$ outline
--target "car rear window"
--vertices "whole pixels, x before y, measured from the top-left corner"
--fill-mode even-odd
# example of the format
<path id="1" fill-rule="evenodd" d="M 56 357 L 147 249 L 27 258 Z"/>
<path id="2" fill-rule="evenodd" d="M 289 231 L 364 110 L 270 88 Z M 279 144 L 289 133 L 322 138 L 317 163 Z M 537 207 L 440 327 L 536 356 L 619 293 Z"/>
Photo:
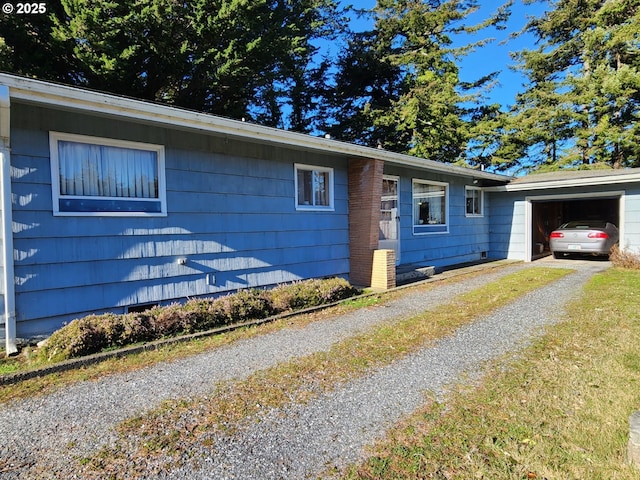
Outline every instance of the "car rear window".
<path id="1" fill-rule="evenodd" d="M 606 221 L 598 221 L 593 220 L 589 221 L 574 221 L 566 223 L 559 228 L 572 229 L 579 229 L 602 228 L 606 228 Z"/>

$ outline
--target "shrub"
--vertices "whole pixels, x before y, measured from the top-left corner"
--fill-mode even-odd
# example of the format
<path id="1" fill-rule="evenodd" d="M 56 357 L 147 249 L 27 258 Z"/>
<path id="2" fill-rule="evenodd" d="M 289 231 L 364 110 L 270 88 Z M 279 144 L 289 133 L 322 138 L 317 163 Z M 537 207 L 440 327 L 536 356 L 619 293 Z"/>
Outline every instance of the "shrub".
<path id="1" fill-rule="evenodd" d="M 88 316 L 74 320 L 54 333 L 39 352 L 39 358 L 44 361 L 57 361 L 96 353 L 108 348 L 119 347 L 176 335 L 208 330 L 220 326 L 251 320 L 265 318 L 275 314 L 338 301 L 360 293 L 344 279 L 334 278 L 325 280 L 307 280 L 278 286 L 271 290 L 241 290 L 236 293 L 213 299 L 201 299 L 189 300 L 183 305 L 175 303 L 164 307 L 154 307 L 144 312 L 120 315 L 109 313 Z"/>
<path id="2" fill-rule="evenodd" d="M 48 340 L 41 354 L 47 361 L 54 361 L 87 355 L 100 351 L 110 345 L 114 340 L 120 336 L 124 328 L 117 315 L 108 313 L 101 315 L 92 315 L 79 319 L 74 320 L 61 329 L 55 332 Z"/>
<path id="3" fill-rule="evenodd" d="M 141 342 L 153 340 L 155 337 L 154 316 L 148 311 L 147 312 L 137 313 L 129 313 L 120 317 L 124 328 L 118 343 L 114 343 L 115 346 L 120 346 L 133 344 Z"/>
<path id="4" fill-rule="evenodd" d="M 216 300 L 220 305 L 226 319 L 226 323 L 232 323 L 246 321 L 252 319 L 258 319 L 265 318 L 277 312 L 274 308 L 269 293 L 266 291 L 252 289 L 250 290 L 241 290 L 234 294 L 227 295 Z"/>
<path id="5" fill-rule="evenodd" d="M 183 307 L 186 311 L 191 312 L 197 319 L 197 331 L 204 331 L 226 324 L 227 317 L 221 305 L 216 300 L 208 299 L 193 299 L 186 302 Z"/>
<path id="6" fill-rule="evenodd" d="M 345 280 L 341 278 L 331 278 L 333 279 L 319 280 L 313 280 L 309 282 L 315 282 L 319 291 L 321 303 L 319 304 L 331 303 L 349 298 L 358 294 L 359 290 L 351 285 Z"/>
<path id="7" fill-rule="evenodd" d="M 609 258 L 612 263 L 617 267 L 633 269 L 640 269 L 640 255 L 627 251 L 621 251 L 617 244 L 611 250 Z"/>
<path id="8" fill-rule="evenodd" d="M 188 312 L 179 304 L 176 303 L 162 308 L 158 307 L 154 307 L 155 312 L 152 316 L 152 321 L 156 335 L 157 337 L 169 336 L 173 336 L 178 334 L 188 332 L 190 322 L 189 319 L 193 316 L 193 312 Z"/>
<path id="9" fill-rule="evenodd" d="M 305 287 L 302 282 L 296 282 L 291 284 L 280 285 L 271 290 L 272 304 L 277 311 L 282 312 L 301 309 L 307 306 L 317 305 L 314 300 L 314 296 L 310 296 L 305 291 Z"/>
<path id="10" fill-rule="evenodd" d="M 288 311 L 330 303 L 336 302 L 355 295 L 360 292 L 345 280 L 341 278 L 332 278 L 323 280 L 315 279 L 281 285 L 271 290 L 274 307 L 280 311 Z"/>

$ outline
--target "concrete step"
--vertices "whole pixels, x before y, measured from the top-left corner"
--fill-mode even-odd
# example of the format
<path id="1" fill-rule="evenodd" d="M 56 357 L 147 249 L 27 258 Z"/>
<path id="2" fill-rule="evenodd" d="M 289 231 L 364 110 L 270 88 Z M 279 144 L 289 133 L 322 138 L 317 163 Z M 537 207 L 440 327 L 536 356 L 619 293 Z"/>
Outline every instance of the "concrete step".
<path id="1" fill-rule="evenodd" d="M 398 285 L 423 280 L 433 276 L 436 272 L 434 266 L 415 265 L 400 265 L 396 271 L 396 284 Z"/>

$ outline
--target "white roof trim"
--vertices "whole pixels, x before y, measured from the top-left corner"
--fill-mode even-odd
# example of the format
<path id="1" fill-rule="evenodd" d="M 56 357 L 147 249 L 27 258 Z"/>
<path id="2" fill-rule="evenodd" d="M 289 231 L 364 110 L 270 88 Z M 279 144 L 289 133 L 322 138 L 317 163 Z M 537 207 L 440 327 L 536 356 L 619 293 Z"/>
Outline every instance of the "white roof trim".
<path id="1" fill-rule="evenodd" d="M 591 177 L 567 179 L 560 180 L 539 182 L 537 181 L 517 183 L 513 183 L 502 186 L 490 187 L 485 189 L 489 191 L 501 191 L 512 192 L 575 187 L 592 186 L 620 184 L 640 181 L 640 172 L 635 171 L 628 174 L 605 175 L 597 177 Z"/>
<path id="2" fill-rule="evenodd" d="M 260 142 L 282 144 L 299 148 L 356 157 L 379 159 L 386 163 L 412 167 L 443 173 L 507 182 L 513 177 L 444 164 L 435 161 L 319 137 L 262 126 L 212 115 L 105 93 L 86 90 L 74 87 L 0 73 L 0 84 L 10 87 L 10 96 L 16 100 L 67 109 L 86 111 L 98 115 L 123 117 L 147 123 L 162 124 L 192 130 L 197 130 L 219 134 L 234 136 Z"/>

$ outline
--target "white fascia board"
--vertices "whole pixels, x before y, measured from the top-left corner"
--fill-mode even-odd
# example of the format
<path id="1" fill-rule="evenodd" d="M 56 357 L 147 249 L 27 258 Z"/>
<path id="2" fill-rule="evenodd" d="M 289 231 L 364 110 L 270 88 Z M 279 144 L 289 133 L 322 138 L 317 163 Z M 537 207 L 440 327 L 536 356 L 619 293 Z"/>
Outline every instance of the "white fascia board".
<path id="1" fill-rule="evenodd" d="M 640 173 L 633 172 L 627 175 L 622 174 L 598 177 L 594 177 L 575 179 L 569 179 L 553 181 L 524 183 L 518 183 L 486 188 L 486 190 L 494 192 L 513 192 L 552 189 L 590 186 L 594 186 L 618 184 L 640 182 Z"/>
<path id="2" fill-rule="evenodd" d="M 387 163 L 461 176 L 507 182 L 513 177 L 449 165 L 434 161 L 324 138 L 254 124 L 184 109 L 93 91 L 5 74 L 0 74 L 0 83 L 10 87 L 12 98 L 29 103 L 49 105 L 59 108 L 86 111 L 96 115 L 125 117 L 140 122 L 164 125 L 198 131 L 238 137 L 253 141 L 286 145 L 298 148 L 355 157 L 379 159 Z"/>

